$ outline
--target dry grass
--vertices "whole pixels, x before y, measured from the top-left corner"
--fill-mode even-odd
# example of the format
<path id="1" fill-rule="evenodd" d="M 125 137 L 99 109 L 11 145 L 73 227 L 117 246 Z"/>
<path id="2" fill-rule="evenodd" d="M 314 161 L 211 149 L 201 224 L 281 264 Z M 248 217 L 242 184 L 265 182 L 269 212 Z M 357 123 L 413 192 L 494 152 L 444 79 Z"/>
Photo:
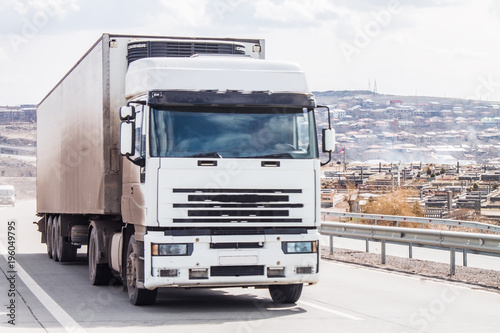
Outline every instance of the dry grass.
<path id="1" fill-rule="evenodd" d="M 410 189 L 400 189 L 376 198 L 371 197 L 368 201 L 366 205 L 363 206 L 362 211 L 363 213 L 372 214 L 405 216 L 422 217 L 424 215 L 418 202 L 409 203 L 408 198 L 416 196 L 415 191 Z M 402 222 L 398 223 L 400 227 L 419 227 L 419 223 Z M 393 226 L 397 223 L 393 221 L 378 221 L 377 224 L 380 225 Z M 375 224 L 375 221 L 371 222 Z"/>

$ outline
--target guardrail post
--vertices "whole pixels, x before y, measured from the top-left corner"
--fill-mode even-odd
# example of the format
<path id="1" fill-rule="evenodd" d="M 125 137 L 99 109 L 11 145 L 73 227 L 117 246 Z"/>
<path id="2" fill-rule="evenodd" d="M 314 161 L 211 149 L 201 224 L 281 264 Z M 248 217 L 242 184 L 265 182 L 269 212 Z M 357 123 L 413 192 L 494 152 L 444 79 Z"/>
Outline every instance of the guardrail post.
<path id="1" fill-rule="evenodd" d="M 413 247 L 412 243 L 409 243 L 409 258 L 412 259 L 413 257 Z"/>
<path id="2" fill-rule="evenodd" d="M 450 276 L 454 276 L 455 274 L 456 265 L 455 260 L 455 247 L 451 247 L 450 250 Z"/>
<path id="3" fill-rule="evenodd" d="M 329 236 L 330 244 L 330 255 L 333 255 L 333 249 L 334 251 L 333 244 L 333 235 L 331 235 Z"/>
<path id="4" fill-rule="evenodd" d="M 467 267 L 467 253 L 468 253 L 467 249 L 463 249 L 463 266 L 466 267 Z"/>
<path id="5" fill-rule="evenodd" d="M 365 250 L 368 254 L 369 252 L 369 239 L 366 239 Z"/>
<path id="6" fill-rule="evenodd" d="M 382 264 L 386 264 L 386 242 L 385 240 L 381 240 L 381 262 Z"/>

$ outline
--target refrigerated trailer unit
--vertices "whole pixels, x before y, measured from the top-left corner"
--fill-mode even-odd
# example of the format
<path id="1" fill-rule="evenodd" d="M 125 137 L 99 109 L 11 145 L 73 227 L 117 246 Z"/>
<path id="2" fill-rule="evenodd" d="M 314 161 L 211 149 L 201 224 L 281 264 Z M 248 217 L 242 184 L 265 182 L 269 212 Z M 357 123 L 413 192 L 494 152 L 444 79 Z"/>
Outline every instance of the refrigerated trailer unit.
<path id="1" fill-rule="evenodd" d="M 107 284 L 115 278 L 123 282 L 133 305 L 154 304 L 159 287 L 246 287 L 269 288 L 274 302 L 293 303 L 299 299 L 303 284 L 315 284 L 318 280 L 319 266 L 320 166 L 314 115 L 315 101 L 307 86 L 303 72 L 294 64 L 264 60 L 265 44 L 261 39 L 231 39 L 130 36 L 104 34 L 39 104 L 37 112 L 37 213 L 41 218 L 37 223 L 49 257 L 57 261 L 73 261 L 81 245 L 87 246 L 90 282 L 95 285 Z M 334 139 L 329 130 L 323 132 L 324 151 L 333 149 Z"/>

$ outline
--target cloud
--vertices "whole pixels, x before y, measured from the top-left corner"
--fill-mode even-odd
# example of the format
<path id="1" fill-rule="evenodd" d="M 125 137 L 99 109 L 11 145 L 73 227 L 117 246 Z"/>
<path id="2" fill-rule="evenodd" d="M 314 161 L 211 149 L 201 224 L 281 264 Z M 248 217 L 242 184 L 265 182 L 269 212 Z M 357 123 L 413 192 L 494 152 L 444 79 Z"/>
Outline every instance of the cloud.
<path id="1" fill-rule="evenodd" d="M 212 23 L 211 18 L 206 15 L 206 8 L 209 0 L 185 0 L 181 1 L 175 0 L 159 0 L 160 6 L 161 4 L 164 23 L 168 25 L 179 25 L 187 27 L 203 27 Z"/>
<path id="2" fill-rule="evenodd" d="M 368 12 L 382 9 L 387 8 L 393 6 L 408 7 L 417 8 L 433 8 L 437 7 L 458 6 L 468 3 L 468 1 L 464 0 L 421 0 L 417 1 L 413 0 L 374 0 L 364 1 L 342 0 L 336 0 L 335 2 L 337 5 L 350 10 L 354 10 L 360 12 Z"/>
<path id="3" fill-rule="evenodd" d="M 315 20 L 315 13 L 308 9 L 308 1 L 301 2 L 293 1 L 282 1 L 278 3 L 266 0 L 260 0 L 255 3 L 256 12 L 255 10 L 255 17 L 259 19 L 275 21 L 287 23 L 294 22 L 311 22 Z"/>
<path id="4" fill-rule="evenodd" d="M 2 17 L 0 21 L 0 35 L 13 34 L 23 35 L 22 36 L 47 32 L 49 27 L 55 23 L 66 20 L 70 14 L 79 10 L 79 6 L 77 4 L 77 0 L 34 0 L 28 1 L 8 0 L 0 5 L 0 13 Z"/>
<path id="5" fill-rule="evenodd" d="M 2 69 L 0 104 L 14 100 L 24 104 L 22 91 L 29 87 L 36 99 L 50 87 L 29 83 L 42 77 L 53 84 L 65 73 L 103 32 L 126 34 L 145 34 L 179 36 L 262 38 L 266 40 L 266 57 L 275 60 L 286 60 L 298 63 L 306 72 L 311 89 L 316 90 L 367 88 L 368 77 L 377 80 L 379 92 L 413 94 L 417 88 L 419 93 L 439 95 L 446 89 L 448 96 L 467 96 L 473 94 L 482 77 L 487 77 L 496 67 L 495 61 L 500 55 L 500 45 L 495 43 L 500 26 L 500 2 L 496 0 L 478 0 L 473 2 L 462 0 L 224 0 L 150 0 L 142 2 L 135 0 L 0 0 L 0 62 Z M 353 55 L 351 65 L 347 66 L 339 46 L 346 43 L 356 46 L 360 52 Z M 380 13 L 398 5 L 401 10 L 392 16 L 387 25 Z M 370 31 L 369 44 L 358 46 L 360 32 Z M 20 36 L 17 52 L 13 51 L 8 38 L 9 34 Z M 21 75 L 27 78 L 22 82 L 9 80 Z M 493 79 L 500 82 L 500 74 L 494 71 Z M 495 94 L 499 94 L 500 88 L 495 87 Z"/>
<path id="6" fill-rule="evenodd" d="M 3 11 L 9 9 L 14 9 L 19 12 L 23 12 L 25 6 L 21 1 L 17 0 L 1 0 L 0 3 L 0 11 Z"/>
<path id="7" fill-rule="evenodd" d="M 489 11 L 491 15 L 497 19 L 499 19 L 500 17 L 500 2 L 496 1 L 494 1 L 490 3 L 489 7 Z"/>
<path id="8" fill-rule="evenodd" d="M 259 0 L 254 3 L 254 16 L 256 19 L 270 23 L 285 23 L 294 26 L 307 24 L 309 26 L 322 24 L 325 20 L 328 21 L 338 18 L 338 9 L 332 1 L 324 0 L 306 0 L 300 1 L 284 0 L 280 1 L 274 0 Z"/>
<path id="9" fill-rule="evenodd" d="M 3 48 L 0 48 L 0 63 L 6 61 L 10 60 L 10 58 L 6 52 L 5 52 Z"/>
<path id="10" fill-rule="evenodd" d="M 36 13 L 41 12 L 45 13 L 50 16 L 56 17 L 62 20 L 67 17 L 68 13 L 80 10 L 76 0 L 30 0 L 27 5 L 27 11 L 31 11 Z"/>

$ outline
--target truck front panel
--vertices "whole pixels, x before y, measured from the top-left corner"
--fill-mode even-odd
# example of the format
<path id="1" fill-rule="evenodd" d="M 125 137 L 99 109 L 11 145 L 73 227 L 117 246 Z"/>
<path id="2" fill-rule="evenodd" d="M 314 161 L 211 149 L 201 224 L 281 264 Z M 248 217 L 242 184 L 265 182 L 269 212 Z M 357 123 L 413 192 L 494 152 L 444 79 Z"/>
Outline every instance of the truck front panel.
<path id="1" fill-rule="evenodd" d="M 303 283 L 315 284 L 318 280 L 319 260 L 318 249 L 318 235 L 316 230 L 310 230 L 303 233 L 291 233 L 287 234 L 274 229 L 265 229 L 258 235 L 202 235 L 180 236 L 170 235 L 166 232 L 150 232 L 144 237 L 145 255 L 145 287 L 149 289 L 168 286 L 191 287 L 255 286 L 266 286 L 274 284 Z"/>
<path id="2" fill-rule="evenodd" d="M 316 172 L 317 160 L 215 159 L 203 159 L 193 158 L 187 159 L 174 158 L 161 160 L 161 166 L 158 172 L 158 203 L 157 222 L 160 227 L 192 228 L 197 227 L 284 227 L 315 227 L 317 218 L 315 214 L 316 210 L 317 177 Z"/>

